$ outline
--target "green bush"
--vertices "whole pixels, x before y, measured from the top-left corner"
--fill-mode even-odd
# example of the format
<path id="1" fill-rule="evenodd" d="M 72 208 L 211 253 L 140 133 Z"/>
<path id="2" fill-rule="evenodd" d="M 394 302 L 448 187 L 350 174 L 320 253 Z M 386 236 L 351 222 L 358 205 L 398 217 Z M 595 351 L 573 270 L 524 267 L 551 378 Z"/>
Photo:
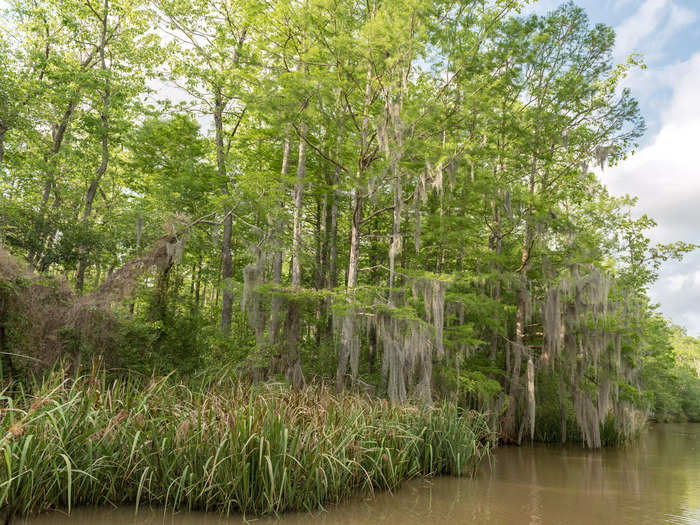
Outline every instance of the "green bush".
<path id="1" fill-rule="evenodd" d="M 393 407 L 384 402 L 353 395 L 335 397 L 323 384 L 296 392 L 278 384 L 249 386 L 232 379 L 211 379 L 195 389 L 166 377 L 143 385 L 137 379 L 108 382 L 103 372 L 73 380 L 55 372 L 34 388 L 35 392 L 1 396 L 0 447 L 0 508 L 15 515 L 28 515 L 50 509 L 87 505 L 126 504 L 163 506 L 167 508 L 260 514 L 316 509 L 329 502 L 336 502 L 356 491 L 393 488 L 410 478 L 440 474 L 472 475 L 495 441 L 482 415 L 461 411 L 447 403 L 433 408 Z"/>

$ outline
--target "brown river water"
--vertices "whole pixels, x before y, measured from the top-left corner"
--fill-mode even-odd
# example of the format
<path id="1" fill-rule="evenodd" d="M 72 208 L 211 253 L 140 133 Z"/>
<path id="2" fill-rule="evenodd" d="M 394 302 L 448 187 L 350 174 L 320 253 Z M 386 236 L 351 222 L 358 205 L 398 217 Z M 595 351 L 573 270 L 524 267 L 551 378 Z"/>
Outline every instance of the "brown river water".
<path id="1" fill-rule="evenodd" d="M 652 426 L 637 443 L 623 448 L 591 452 L 579 448 L 540 445 L 498 448 L 491 466 L 485 462 L 475 479 L 438 478 L 407 483 L 393 493 L 379 493 L 372 497 L 359 497 L 321 512 L 289 514 L 276 518 L 248 519 L 248 523 L 264 525 L 297 525 L 313 523 L 332 525 L 384 524 L 389 525 L 438 524 L 548 525 L 607 524 L 700 524 L 700 424 L 665 424 Z M 240 516 L 227 518 L 196 513 L 172 514 L 157 510 L 141 510 L 136 517 L 132 509 L 100 509 L 75 509 L 70 516 L 54 513 L 27 521 L 25 525 L 57 525 L 67 523 L 82 525 L 126 524 L 131 525 L 180 525 L 211 524 L 230 525 L 246 523 Z"/>

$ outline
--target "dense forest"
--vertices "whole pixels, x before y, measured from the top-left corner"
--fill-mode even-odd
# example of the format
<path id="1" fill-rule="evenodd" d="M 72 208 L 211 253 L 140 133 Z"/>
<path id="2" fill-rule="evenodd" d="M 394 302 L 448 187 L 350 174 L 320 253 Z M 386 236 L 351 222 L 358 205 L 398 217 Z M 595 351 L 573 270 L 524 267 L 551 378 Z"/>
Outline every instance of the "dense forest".
<path id="1" fill-rule="evenodd" d="M 644 66 L 640 56 L 613 63 L 613 29 L 591 23 L 584 11 L 569 3 L 543 16 L 519 16 L 524 1 L 348 0 L 9 0 L 3 12 L 0 51 L 0 341 L 3 384 L 14 385 L 61 362 L 77 374 L 99 361 L 110 374 L 157 376 L 172 373 L 183 380 L 204 381 L 213 373 L 259 382 L 285 382 L 293 389 L 316 383 L 340 393 L 386 399 L 390 405 L 451 405 L 483 412 L 505 442 L 578 440 L 591 448 L 616 443 L 636 434 L 648 418 L 700 420 L 700 342 L 666 321 L 646 294 L 665 260 L 678 259 L 696 247 L 686 243 L 654 245 L 647 236 L 655 221 L 634 211 L 635 198 L 611 196 L 595 174 L 632 154 L 645 129 L 636 100 L 623 85 L 628 71 Z"/>

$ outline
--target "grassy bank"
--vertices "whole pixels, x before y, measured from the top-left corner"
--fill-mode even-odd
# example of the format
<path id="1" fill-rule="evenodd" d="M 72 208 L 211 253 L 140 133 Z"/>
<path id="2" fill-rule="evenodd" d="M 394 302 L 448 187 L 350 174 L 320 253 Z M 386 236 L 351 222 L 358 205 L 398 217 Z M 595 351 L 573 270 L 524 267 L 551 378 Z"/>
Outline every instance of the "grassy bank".
<path id="1" fill-rule="evenodd" d="M 97 374 L 73 380 L 56 373 L 28 394 L 5 389 L 0 400 L 0 508 L 15 515 L 28 515 L 54 508 L 69 509 L 78 505 L 156 505 L 174 509 L 193 509 L 226 513 L 271 514 L 290 510 L 313 509 L 344 499 L 352 493 L 394 488 L 407 479 L 438 474 L 472 475 L 481 459 L 489 454 L 493 438 L 482 416 L 443 405 L 424 410 L 392 407 L 381 401 L 360 396 L 337 397 L 321 385 L 294 392 L 280 385 L 250 387 L 229 379 L 194 388 L 164 378 L 143 384 L 137 381 L 117 380 L 109 383 Z"/>

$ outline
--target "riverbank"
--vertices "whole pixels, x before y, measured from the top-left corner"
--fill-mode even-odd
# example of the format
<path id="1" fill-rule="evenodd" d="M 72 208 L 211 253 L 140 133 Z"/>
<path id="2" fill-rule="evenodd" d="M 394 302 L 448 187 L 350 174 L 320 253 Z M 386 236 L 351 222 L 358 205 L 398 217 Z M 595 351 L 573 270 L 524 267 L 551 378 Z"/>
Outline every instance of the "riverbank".
<path id="1" fill-rule="evenodd" d="M 109 383 L 99 373 L 73 380 L 56 373 L 29 394 L 20 392 L 9 395 L 12 385 L 2 392 L 0 431 L 0 509 L 15 516 L 26 516 L 52 509 L 70 510 L 78 505 L 152 505 L 169 509 L 262 515 L 297 510 L 314 510 L 354 495 L 395 488 L 408 479 L 443 474 L 461 476 L 474 474 L 480 461 L 490 453 L 494 440 L 484 418 L 476 413 L 465 413 L 446 403 L 429 409 L 391 407 L 388 403 L 358 395 L 336 396 L 321 384 L 294 391 L 277 384 L 249 386 L 228 378 L 195 388 L 164 378 L 142 385 L 138 381 L 118 380 Z"/>
<path id="2" fill-rule="evenodd" d="M 700 424 L 666 424 L 654 424 L 636 441 L 627 446 L 590 450 L 573 444 L 569 446 L 536 444 L 498 447 L 487 464 L 483 464 L 474 477 L 458 478 L 446 476 L 408 481 L 395 491 L 376 492 L 374 496 L 356 495 L 337 505 L 326 506 L 326 512 L 301 512 L 254 520 L 257 525 L 305 525 L 309 523 L 331 525 L 422 525 L 428 523 L 432 525 L 508 525 L 516 523 L 537 523 L 543 525 L 616 525 L 695 524 L 700 523 Z M 157 508 L 142 508 L 135 516 L 133 507 L 105 508 L 75 508 L 70 516 L 54 512 L 16 524 L 32 525 L 245 525 L 249 523 L 240 516 L 222 518 L 215 514 L 181 512 L 176 514 Z"/>

